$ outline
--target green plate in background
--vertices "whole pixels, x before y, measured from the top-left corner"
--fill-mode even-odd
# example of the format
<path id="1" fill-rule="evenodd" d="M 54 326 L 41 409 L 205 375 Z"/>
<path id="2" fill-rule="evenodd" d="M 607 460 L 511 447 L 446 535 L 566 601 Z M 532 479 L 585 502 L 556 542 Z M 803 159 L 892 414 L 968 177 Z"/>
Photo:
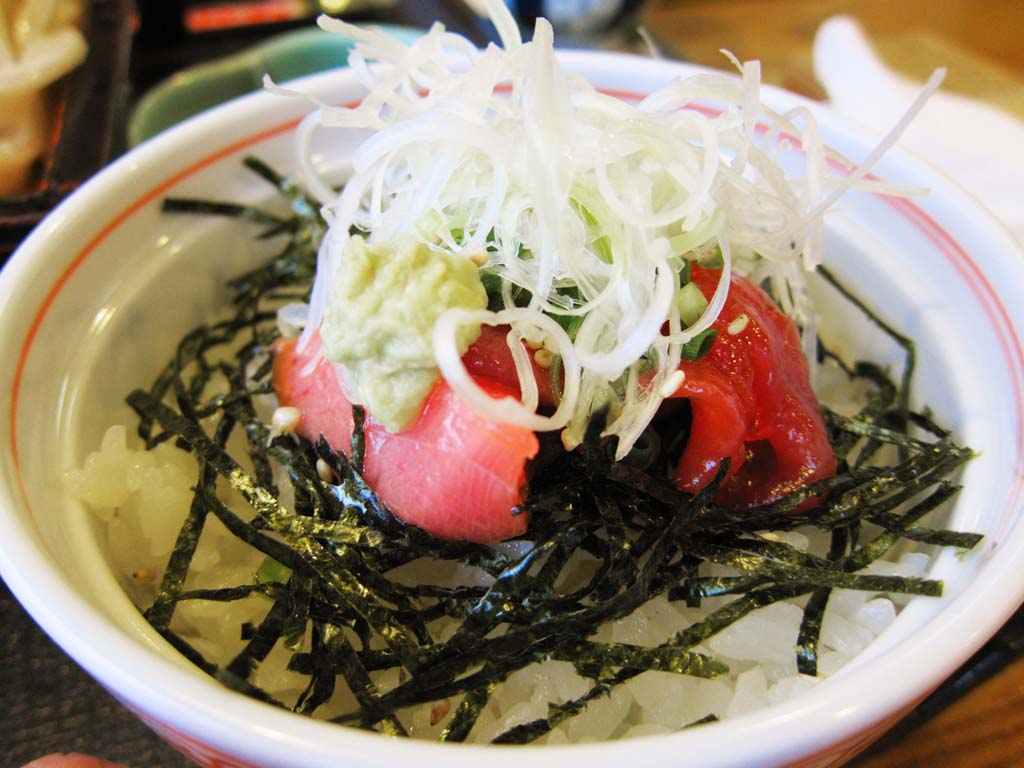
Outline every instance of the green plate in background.
<path id="1" fill-rule="evenodd" d="M 327 32 L 314 27 L 280 34 L 237 54 L 191 67 L 173 75 L 144 94 L 130 115 L 127 127 L 128 146 L 133 147 L 177 123 L 209 108 L 262 87 L 264 74 L 269 74 L 275 82 L 282 82 L 305 75 L 347 65 L 349 53 L 355 43 L 354 39 Z M 422 30 L 399 26 L 379 25 L 379 29 L 403 42 L 410 42 L 423 34 Z"/>

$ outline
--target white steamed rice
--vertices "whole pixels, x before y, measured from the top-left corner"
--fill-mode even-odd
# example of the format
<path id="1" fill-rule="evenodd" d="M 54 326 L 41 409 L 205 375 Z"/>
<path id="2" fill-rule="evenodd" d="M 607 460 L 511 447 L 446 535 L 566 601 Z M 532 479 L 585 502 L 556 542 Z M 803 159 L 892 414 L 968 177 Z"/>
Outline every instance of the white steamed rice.
<path id="1" fill-rule="evenodd" d="M 738 716 L 800 694 L 836 672 L 867 647 L 893 620 L 907 598 L 847 590 L 834 590 L 826 610 L 819 643 L 819 677 L 810 677 L 797 672 L 795 645 L 802 616 L 801 601 L 776 603 L 746 616 L 694 649 L 727 663 L 731 673 L 715 680 L 655 671 L 647 671 L 591 703 L 582 715 L 568 719 L 540 741 L 554 744 L 672 732 L 710 715 L 723 719 Z M 69 471 L 64 478 L 70 494 L 88 504 L 101 522 L 112 563 L 136 605 L 147 606 L 152 602 L 179 529 L 189 509 L 197 464 L 191 455 L 165 442 L 150 452 L 134 446 L 125 426 L 109 427 L 98 451 L 89 454 L 82 468 Z M 550 660 L 516 671 L 493 695 L 471 734 L 470 741 L 487 742 L 511 727 L 548 716 L 548 702 L 561 703 L 582 695 L 591 687 L 568 663 Z M 214 663 L 226 664 L 245 646 L 238 629 L 245 622 L 258 623 L 271 605 L 268 599 L 258 596 L 228 603 L 189 600 L 179 603 L 171 627 Z M 206 523 L 185 588 L 211 588 L 250 583 L 265 558 L 240 541 L 211 515 Z M 698 609 L 657 597 L 626 618 L 602 626 L 594 640 L 651 646 L 659 644 L 733 598 L 706 598 Z M 279 643 L 257 670 L 254 682 L 280 701 L 295 701 L 309 679 L 286 668 L 293 651 Z M 471 567 L 417 561 L 391 574 L 402 583 L 487 584 L 489 576 Z M 437 738 L 458 699 L 399 712 L 400 719 L 414 737 Z M 923 577 L 931 559 L 926 553 L 910 551 L 871 565 L 866 573 Z M 763 534 L 803 550 L 827 551 L 828 535 L 815 530 Z M 357 707 L 340 676 L 336 696 L 316 714 L 330 718 Z M 385 691 L 398 683 L 397 671 L 372 672 L 378 686 Z M 445 638 L 458 624 L 452 619 L 442 619 L 430 626 L 436 637 Z M 700 575 L 735 575 L 725 566 L 704 565 Z M 580 573 L 589 570 L 582 554 L 576 565 Z M 522 542 L 497 545 L 514 551 Z"/>

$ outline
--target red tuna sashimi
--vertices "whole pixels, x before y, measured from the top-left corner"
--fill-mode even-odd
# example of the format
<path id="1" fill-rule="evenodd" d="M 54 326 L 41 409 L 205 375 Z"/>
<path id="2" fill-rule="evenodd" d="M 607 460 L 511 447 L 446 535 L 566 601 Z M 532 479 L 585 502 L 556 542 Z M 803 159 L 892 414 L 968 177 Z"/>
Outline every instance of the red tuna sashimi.
<path id="1" fill-rule="evenodd" d="M 431 392 L 415 425 L 392 435 L 368 414 L 364 428 L 366 445 L 363 476 L 397 517 L 443 539 L 490 542 L 523 535 L 528 523 L 528 515 L 513 515 L 511 510 L 523 500 L 526 462 L 535 456 L 540 446 L 536 437 L 529 429 L 487 421 L 465 405 L 442 379 Z M 337 381 L 334 366 L 322 356 L 320 338 L 313 338 L 300 353 L 294 341 L 282 340 L 276 347 L 273 384 L 282 404 L 296 406 L 302 413 L 297 432 L 313 441 L 322 434 L 335 449 L 349 453 L 353 424 L 351 406 Z M 476 381 L 491 397 L 516 396 L 514 390 L 482 377 Z"/>
<path id="2" fill-rule="evenodd" d="M 693 493 L 712 479 L 723 457 L 731 460 L 729 473 L 716 498 L 719 503 L 742 506 L 754 506 L 775 501 L 788 493 L 835 474 L 836 462 L 821 413 L 809 383 L 808 365 L 800 346 L 799 335 L 794 322 L 780 312 L 765 293 L 746 279 L 733 274 L 727 300 L 713 328 L 719 332 L 708 354 L 698 361 L 681 364 L 686 379 L 673 396 L 689 398 L 693 415 L 691 431 L 675 476 L 680 487 Z M 717 285 L 719 271 L 693 267 L 692 278 L 709 300 Z"/>
<path id="3" fill-rule="evenodd" d="M 480 335 L 463 356 L 462 361 L 469 373 L 477 378 L 485 378 L 498 382 L 519 394 L 519 380 L 512 354 L 507 341 L 509 326 L 496 326 L 482 325 Z M 550 369 L 538 365 L 533 354 L 529 349 L 534 377 L 537 383 L 539 403 L 543 406 L 557 406 L 558 401 L 554 391 Z"/>

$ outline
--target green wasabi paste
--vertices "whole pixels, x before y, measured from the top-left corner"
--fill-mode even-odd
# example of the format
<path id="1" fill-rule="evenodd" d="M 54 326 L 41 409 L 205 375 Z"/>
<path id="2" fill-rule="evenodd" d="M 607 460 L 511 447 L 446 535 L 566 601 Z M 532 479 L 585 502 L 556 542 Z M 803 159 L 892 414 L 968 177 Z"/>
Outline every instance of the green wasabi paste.
<path id="1" fill-rule="evenodd" d="M 466 257 L 436 251 L 408 236 L 369 245 L 358 235 L 347 242 L 340 266 L 330 286 L 330 298 L 320 329 L 325 357 L 346 367 L 350 383 L 370 414 L 389 431 L 396 432 L 413 424 L 427 395 L 440 377 L 434 359 L 431 336 L 434 323 L 443 312 L 454 307 L 476 310 L 487 308 L 487 296 L 476 266 Z M 481 333 L 478 325 L 460 327 L 456 343 L 463 354 Z"/>

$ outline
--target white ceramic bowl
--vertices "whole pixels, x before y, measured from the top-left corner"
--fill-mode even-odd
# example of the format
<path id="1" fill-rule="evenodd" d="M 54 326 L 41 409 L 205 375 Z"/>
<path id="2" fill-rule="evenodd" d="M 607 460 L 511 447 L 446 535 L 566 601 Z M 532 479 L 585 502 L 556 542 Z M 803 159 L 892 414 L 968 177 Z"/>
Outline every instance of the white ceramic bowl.
<path id="1" fill-rule="evenodd" d="M 219 285 L 253 258 L 253 245 L 232 234 L 232 224 L 160 215 L 160 199 L 167 194 L 258 200 L 268 194 L 238 163 L 243 154 L 256 154 L 278 167 L 290 167 L 290 133 L 307 106 L 299 102 L 259 93 L 197 117 L 131 152 L 85 185 L 37 228 L 0 274 L 0 433 L 0 571 L 19 600 L 61 647 L 144 721 L 203 766 L 441 766 L 453 768 L 532 766 L 649 766 L 832 765 L 841 763 L 875 739 L 984 643 L 1016 608 L 1024 593 L 1024 459 L 1024 358 L 1019 329 L 1024 328 L 1024 258 L 1014 242 L 979 205 L 951 183 L 900 151 L 891 152 L 875 171 L 880 178 L 931 188 L 931 195 L 911 202 L 853 193 L 828 219 L 827 252 L 832 269 L 868 290 L 896 326 L 916 337 L 921 355 L 916 400 L 929 403 L 982 456 L 967 467 L 952 525 L 987 534 L 983 545 L 962 559 L 947 551 L 935 557 L 931 574 L 946 583 L 945 598 L 914 600 L 875 644 L 840 673 L 797 699 L 739 718 L 666 736 L 568 747 L 497 748 L 394 740 L 295 716 L 232 693 L 194 669 L 153 632 L 117 585 L 89 515 L 62 494 L 58 475 L 95 447 L 105 426 L 124 417 L 123 396 L 132 386 L 149 380 L 177 337 L 223 296 Z M 644 93 L 689 70 L 685 66 L 614 56 L 570 52 L 563 62 L 601 87 L 624 93 Z M 827 142 L 855 160 L 866 156 L 876 140 L 813 105 Z M 301 88 L 329 102 L 348 103 L 361 96 L 353 76 L 343 70 L 302 80 Z M 841 319 L 837 325 L 854 347 L 887 357 L 877 334 Z M 765 99 L 781 110 L 806 103 L 796 97 L 769 89 Z"/>

